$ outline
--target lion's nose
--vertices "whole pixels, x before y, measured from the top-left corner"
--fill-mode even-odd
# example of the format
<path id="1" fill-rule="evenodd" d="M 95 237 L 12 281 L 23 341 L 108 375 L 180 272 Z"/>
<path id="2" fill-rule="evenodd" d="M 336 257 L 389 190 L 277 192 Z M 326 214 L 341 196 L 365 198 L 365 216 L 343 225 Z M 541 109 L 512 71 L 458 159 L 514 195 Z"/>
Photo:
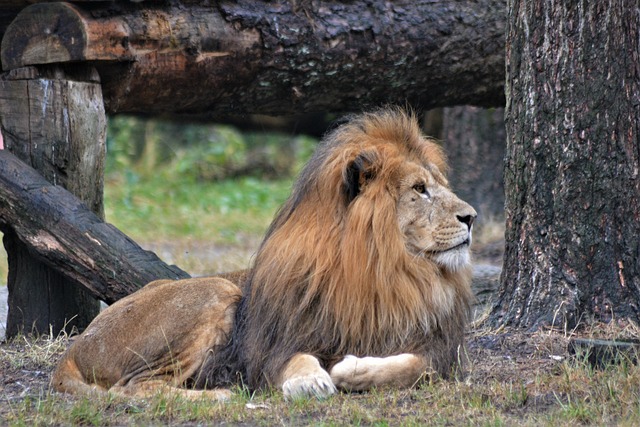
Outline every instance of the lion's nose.
<path id="1" fill-rule="evenodd" d="M 467 225 L 468 229 L 470 230 L 476 217 L 476 215 L 464 215 L 466 216 L 457 215 L 457 219 L 461 222 Z"/>

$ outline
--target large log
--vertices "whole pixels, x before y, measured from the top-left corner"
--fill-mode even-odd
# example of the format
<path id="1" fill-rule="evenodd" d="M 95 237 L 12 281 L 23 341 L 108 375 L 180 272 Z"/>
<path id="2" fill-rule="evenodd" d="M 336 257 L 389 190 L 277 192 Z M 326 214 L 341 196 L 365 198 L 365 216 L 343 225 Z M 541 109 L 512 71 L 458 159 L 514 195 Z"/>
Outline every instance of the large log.
<path id="1" fill-rule="evenodd" d="M 23 242 L 33 256 L 90 290 L 99 299 L 111 303 L 133 292 L 150 281 L 161 278 L 179 279 L 190 276 L 177 267 L 165 265 L 155 254 L 143 249 L 112 225 L 104 222 L 83 203 L 62 187 L 51 184 L 33 169 L 6 150 L 0 150 L 0 229 L 4 232 L 14 233 Z"/>
<path id="2" fill-rule="evenodd" d="M 343 2 L 329 0 L 257 2 L 253 0 L 221 1 L 213 5 L 170 0 L 163 2 L 39 3 L 24 9 L 7 30 L 2 41 L 2 64 L 5 69 L 53 63 L 71 64 L 88 60 L 99 69 L 107 112 L 166 113 L 207 116 L 234 113 L 290 114 L 311 111 L 347 111 L 384 103 L 405 103 L 424 108 L 462 104 L 504 106 L 504 42 L 506 6 L 503 0 L 449 1 L 413 0 L 390 2 L 383 0 Z"/>

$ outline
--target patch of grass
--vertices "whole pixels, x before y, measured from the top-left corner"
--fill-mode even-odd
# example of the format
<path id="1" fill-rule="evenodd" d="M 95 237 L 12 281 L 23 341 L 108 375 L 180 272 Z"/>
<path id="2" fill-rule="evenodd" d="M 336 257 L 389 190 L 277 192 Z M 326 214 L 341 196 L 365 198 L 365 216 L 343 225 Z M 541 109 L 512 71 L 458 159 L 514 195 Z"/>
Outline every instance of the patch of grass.
<path id="1" fill-rule="evenodd" d="M 105 218 L 145 248 L 154 252 L 167 263 L 177 265 L 193 275 L 204 275 L 247 268 L 250 261 L 275 213 L 290 193 L 292 179 L 270 181 L 247 177 L 239 179 L 214 182 L 201 182 L 172 175 L 137 175 L 131 171 L 109 173 L 105 188 Z"/>
<path id="2" fill-rule="evenodd" d="M 109 175 L 105 189 L 105 207 L 106 219 L 134 238 L 145 241 L 172 240 L 179 238 L 186 238 L 232 244 L 240 242 L 248 236 L 261 235 L 269 224 L 275 212 L 288 195 L 292 184 L 292 180 L 264 181 L 253 178 L 246 178 L 216 182 L 201 182 L 157 175 L 144 177 L 128 172 Z"/>
<path id="3" fill-rule="evenodd" d="M 67 346 L 67 338 L 63 335 L 57 338 L 51 338 L 51 335 L 43 335 L 35 339 L 19 335 L 12 340 L 12 346 L 5 348 L 0 348 L 0 356 L 9 362 L 14 369 L 22 369 L 36 367 L 42 369 L 52 370 L 54 366 L 54 360 L 63 353 Z"/>

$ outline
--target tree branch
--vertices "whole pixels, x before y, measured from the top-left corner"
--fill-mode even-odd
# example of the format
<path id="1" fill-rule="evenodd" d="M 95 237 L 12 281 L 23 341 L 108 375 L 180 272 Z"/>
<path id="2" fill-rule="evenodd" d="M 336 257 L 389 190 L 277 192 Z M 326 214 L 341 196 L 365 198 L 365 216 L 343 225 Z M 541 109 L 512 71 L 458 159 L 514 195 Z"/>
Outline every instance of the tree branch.
<path id="1" fill-rule="evenodd" d="M 6 150 L 0 150 L 0 229 L 10 228 L 26 245 L 32 255 L 87 288 L 98 298 L 111 303 L 131 293 L 152 280 L 163 278 L 176 279 L 190 276 L 176 266 L 167 266 L 152 252 L 146 251 L 112 225 L 104 222 L 78 199 L 62 187 L 51 184 L 33 169 L 22 162 Z"/>

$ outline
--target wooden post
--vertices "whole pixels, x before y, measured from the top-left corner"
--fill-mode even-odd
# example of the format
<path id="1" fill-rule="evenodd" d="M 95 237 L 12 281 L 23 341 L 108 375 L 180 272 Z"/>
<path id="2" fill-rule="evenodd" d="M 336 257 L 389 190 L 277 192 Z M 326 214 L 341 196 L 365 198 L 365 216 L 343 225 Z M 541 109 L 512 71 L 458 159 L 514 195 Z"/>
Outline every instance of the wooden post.
<path id="1" fill-rule="evenodd" d="M 0 81 L 0 120 L 5 148 L 38 171 L 53 184 L 63 186 L 87 204 L 99 217 L 103 217 L 103 186 L 106 145 L 106 120 L 99 77 L 93 68 L 76 67 L 72 75 L 54 66 L 47 68 L 24 67 L 5 73 Z M 99 311 L 99 301 L 93 298 L 84 288 L 35 259 L 29 253 L 28 248 L 9 227 L 5 232 L 3 241 L 8 254 L 9 272 L 8 282 L 9 308 L 6 331 L 8 338 L 21 332 L 56 333 L 76 327 L 83 330 Z"/>

